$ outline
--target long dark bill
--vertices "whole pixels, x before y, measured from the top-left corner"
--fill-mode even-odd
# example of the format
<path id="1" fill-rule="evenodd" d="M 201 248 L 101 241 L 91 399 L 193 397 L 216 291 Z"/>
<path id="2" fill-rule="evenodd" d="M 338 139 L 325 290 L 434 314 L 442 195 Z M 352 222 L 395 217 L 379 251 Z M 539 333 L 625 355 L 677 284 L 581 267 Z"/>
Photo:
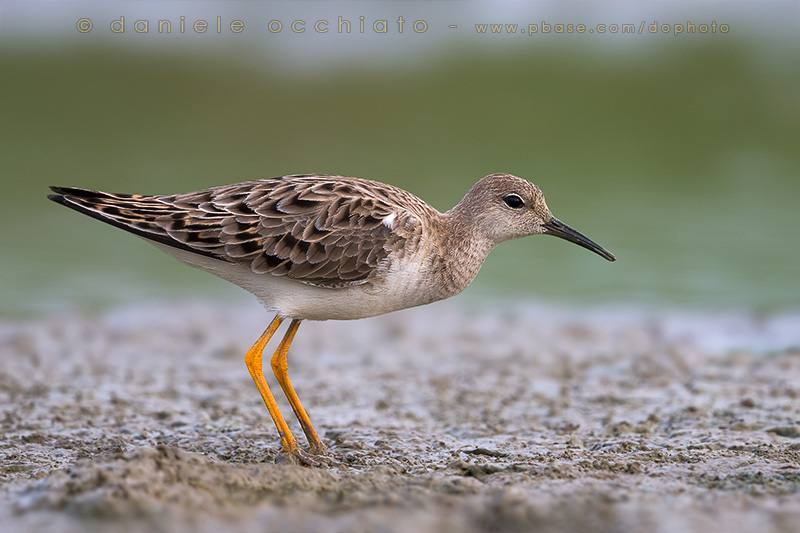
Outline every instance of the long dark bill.
<path id="1" fill-rule="evenodd" d="M 615 261 L 616 259 L 614 255 L 579 232 L 575 230 L 553 217 L 544 224 L 545 234 L 556 236 L 567 240 L 596 253 L 609 261 Z"/>

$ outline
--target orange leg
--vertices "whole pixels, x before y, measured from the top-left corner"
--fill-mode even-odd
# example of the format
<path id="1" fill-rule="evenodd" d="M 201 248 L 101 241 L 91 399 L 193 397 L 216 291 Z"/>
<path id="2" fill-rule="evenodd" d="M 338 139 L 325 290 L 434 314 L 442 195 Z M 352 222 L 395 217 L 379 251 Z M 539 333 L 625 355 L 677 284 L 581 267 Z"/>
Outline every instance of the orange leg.
<path id="1" fill-rule="evenodd" d="M 297 448 L 296 441 L 280 411 L 263 375 L 262 364 L 262 354 L 263 350 L 284 319 L 277 315 L 256 342 L 247 352 L 245 356 L 245 362 L 252 377 L 280 434 L 282 451 L 296 456 Z M 281 342 L 281 348 L 286 341 Z"/>
<path id="2" fill-rule="evenodd" d="M 321 454 L 325 453 L 326 449 L 316 433 L 306 412 L 301 404 L 299 399 L 289 379 L 288 372 L 287 353 L 301 320 L 293 319 L 285 335 L 271 360 L 271 365 L 276 378 L 283 390 L 308 440 L 312 454 Z"/>

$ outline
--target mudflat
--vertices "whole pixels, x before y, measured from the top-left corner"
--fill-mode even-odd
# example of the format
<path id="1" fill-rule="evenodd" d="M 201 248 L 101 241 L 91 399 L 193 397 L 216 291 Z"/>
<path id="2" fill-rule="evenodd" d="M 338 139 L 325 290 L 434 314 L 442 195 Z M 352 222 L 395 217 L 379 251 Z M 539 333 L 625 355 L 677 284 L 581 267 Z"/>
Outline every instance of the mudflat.
<path id="1" fill-rule="evenodd" d="M 618 308 L 577 311 L 526 304 L 479 310 L 448 302 L 354 322 L 304 322 L 289 355 L 289 376 L 331 455 L 318 468 L 301 467 L 281 461 L 276 432 L 242 359 L 271 317 L 255 305 L 169 304 L 118 308 L 92 314 L 64 313 L 29 319 L 0 318 L 0 511 L 6 531 L 114 532 L 296 531 L 379 532 L 498 531 L 797 531 L 800 526 L 800 316 L 645 312 Z M 304 438 L 274 379 L 267 378 L 301 445 Z"/>

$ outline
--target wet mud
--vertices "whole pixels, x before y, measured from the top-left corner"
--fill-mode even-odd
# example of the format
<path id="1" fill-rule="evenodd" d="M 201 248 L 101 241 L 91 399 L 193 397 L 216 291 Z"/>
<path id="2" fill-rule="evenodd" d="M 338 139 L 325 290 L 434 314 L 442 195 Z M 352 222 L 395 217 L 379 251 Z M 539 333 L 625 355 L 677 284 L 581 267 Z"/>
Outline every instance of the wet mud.
<path id="1" fill-rule="evenodd" d="M 278 437 L 242 359 L 271 317 L 258 307 L 202 304 L 120 308 L 96 314 L 65 314 L 33 319 L 0 319 L 0 510 L 9 531 L 192 531 L 478 532 L 483 531 L 797 531 L 800 518 L 800 316 L 682 315 L 614 309 L 580 312 L 525 305 L 481 311 L 445 303 L 361 321 L 302 324 L 288 357 L 293 384 L 331 454 L 316 468 L 293 465 L 278 453 Z M 304 437 L 273 378 L 267 378 L 301 446 Z"/>

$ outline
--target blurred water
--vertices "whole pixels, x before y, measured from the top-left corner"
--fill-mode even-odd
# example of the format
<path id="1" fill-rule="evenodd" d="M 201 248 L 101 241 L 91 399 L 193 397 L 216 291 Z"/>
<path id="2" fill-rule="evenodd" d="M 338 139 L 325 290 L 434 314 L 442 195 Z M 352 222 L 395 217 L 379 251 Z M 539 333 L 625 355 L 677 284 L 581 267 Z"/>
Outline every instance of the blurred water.
<path id="1" fill-rule="evenodd" d="M 0 160 L 5 191 L 0 199 L 0 265 L 3 275 L 0 312 L 17 313 L 70 305 L 92 306 L 201 293 L 221 298 L 238 293 L 222 281 L 183 266 L 135 238 L 46 201 L 47 184 L 74 185 L 122 192 L 171 193 L 255 178 L 302 172 L 340 173 L 377 179 L 407 188 L 443 211 L 455 204 L 479 177 L 500 170 L 526 177 L 543 188 L 553 213 L 619 256 L 612 265 L 582 249 L 545 236 L 504 243 L 490 257 L 470 293 L 474 299 L 523 298 L 582 304 L 628 303 L 685 308 L 776 310 L 797 308 L 800 298 L 797 200 L 800 193 L 800 62 L 795 48 L 781 48 L 784 34 L 766 35 L 764 16 L 745 31 L 680 39 L 658 36 L 648 41 L 558 40 L 519 41 L 452 38 L 438 25 L 418 41 L 394 39 L 394 52 L 371 36 L 361 43 L 354 34 L 342 42 L 311 35 L 301 41 L 284 32 L 274 42 L 262 31 L 244 41 L 181 41 L 175 37 L 126 33 L 119 42 L 100 32 L 100 21 L 127 12 L 130 21 L 141 15 L 120 4 L 78 3 L 69 7 L 61 4 L 38 35 L 9 32 L 9 21 L 22 20 L 20 4 L 3 7 L 0 58 Z M 484 7 L 456 17 L 445 2 L 434 9 L 405 19 L 456 20 L 462 29 L 471 21 L 501 17 Z M 318 17 L 378 17 L 376 3 L 336 4 Z M 277 3 L 267 15 L 249 3 L 234 3 L 241 15 L 293 19 L 290 3 Z M 560 15 L 550 3 L 540 3 L 541 12 L 507 8 L 500 14 L 521 22 Z M 174 2 L 163 13 L 147 2 L 134 4 L 143 14 L 176 19 L 187 9 Z M 96 29 L 82 37 L 72 30 L 79 17 L 92 15 Z M 653 19 L 667 8 L 659 3 L 648 14 L 622 9 L 611 14 Z M 785 27 L 790 10 L 780 3 L 771 14 L 777 27 Z M 361 64 L 357 50 L 372 49 L 372 59 Z M 585 14 L 587 21 L 608 18 L 609 12 Z M 218 3 L 204 7 L 211 21 Z"/>

